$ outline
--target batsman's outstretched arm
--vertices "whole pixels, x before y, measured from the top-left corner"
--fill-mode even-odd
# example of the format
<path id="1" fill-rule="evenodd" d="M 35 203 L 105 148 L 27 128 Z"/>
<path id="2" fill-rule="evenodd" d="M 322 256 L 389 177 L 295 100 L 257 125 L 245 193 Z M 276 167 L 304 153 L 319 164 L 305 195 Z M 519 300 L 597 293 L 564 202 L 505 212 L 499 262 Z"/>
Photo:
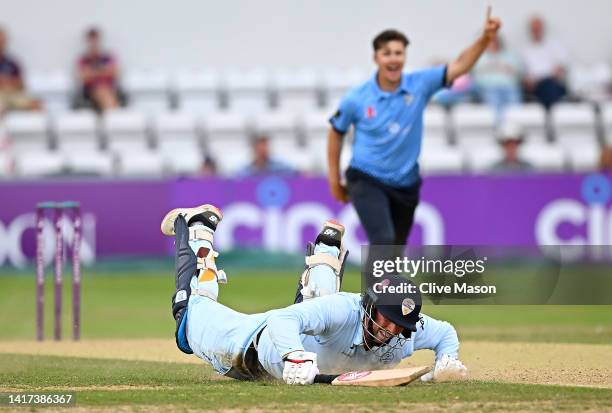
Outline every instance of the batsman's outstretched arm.
<path id="1" fill-rule="evenodd" d="M 469 72 L 473 67 L 488 46 L 490 42 L 496 35 L 501 26 L 501 19 L 491 16 L 491 9 L 490 5 L 487 9 L 485 24 L 481 36 L 470 46 L 461 53 L 458 58 L 451 62 L 448 66 L 446 77 L 446 84 L 449 85 L 457 78 Z"/>
<path id="2" fill-rule="evenodd" d="M 459 340 L 455 329 L 449 322 L 437 320 L 424 314 L 421 314 L 421 322 L 417 324 L 417 331 L 413 333 L 414 345 L 414 350 L 425 349 L 434 350 L 437 360 L 446 355 L 448 355 L 454 358 L 458 358 L 459 344 Z"/>

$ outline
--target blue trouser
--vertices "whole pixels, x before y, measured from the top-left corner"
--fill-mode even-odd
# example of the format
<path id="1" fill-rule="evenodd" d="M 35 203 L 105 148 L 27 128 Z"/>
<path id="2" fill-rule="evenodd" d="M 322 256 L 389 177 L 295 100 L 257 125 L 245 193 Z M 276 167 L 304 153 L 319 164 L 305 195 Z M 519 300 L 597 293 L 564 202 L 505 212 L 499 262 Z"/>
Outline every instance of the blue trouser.
<path id="1" fill-rule="evenodd" d="M 403 188 L 397 188 L 386 185 L 372 177 L 354 168 L 349 168 L 346 173 L 349 193 L 352 202 L 367 235 L 370 245 L 405 245 L 413 224 L 415 210 L 418 204 L 421 182 L 420 180 L 411 186 Z"/>

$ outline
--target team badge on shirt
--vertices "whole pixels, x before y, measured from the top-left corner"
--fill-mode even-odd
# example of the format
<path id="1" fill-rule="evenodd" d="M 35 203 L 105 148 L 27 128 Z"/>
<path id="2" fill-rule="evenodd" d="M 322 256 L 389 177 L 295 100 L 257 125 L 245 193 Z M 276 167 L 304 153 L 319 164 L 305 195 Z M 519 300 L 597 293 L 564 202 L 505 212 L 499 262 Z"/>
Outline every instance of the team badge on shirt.
<path id="1" fill-rule="evenodd" d="M 371 119 L 375 117 L 376 115 L 376 111 L 374 107 L 372 106 L 368 106 L 366 109 L 366 117 L 369 119 Z"/>
<path id="2" fill-rule="evenodd" d="M 411 104 L 414 99 L 414 97 L 413 96 L 409 94 L 405 94 L 404 97 L 405 104 L 407 105 L 407 106 Z"/>

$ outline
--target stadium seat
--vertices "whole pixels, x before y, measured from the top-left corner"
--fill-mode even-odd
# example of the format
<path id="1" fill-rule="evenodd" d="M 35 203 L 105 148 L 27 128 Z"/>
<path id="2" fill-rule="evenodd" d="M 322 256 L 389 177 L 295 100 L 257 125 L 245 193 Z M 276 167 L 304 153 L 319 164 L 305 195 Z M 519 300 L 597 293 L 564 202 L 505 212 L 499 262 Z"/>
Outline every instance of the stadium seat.
<path id="1" fill-rule="evenodd" d="M 567 160 L 565 151 L 563 149 L 559 144 L 556 144 L 534 141 L 524 143 L 519 149 L 519 156 L 527 162 L 531 164 L 536 170 L 547 172 L 558 172 L 563 171 L 566 167 Z"/>
<path id="2" fill-rule="evenodd" d="M 52 128 L 57 144 L 57 149 L 65 153 L 86 151 L 89 152 L 97 152 L 101 147 L 100 143 L 99 124 L 97 115 L 92 110 L 79 110 L 77 111 L 70 111 L 56 115 L 52 123 Z"/>
<path id="3" fill-rule="evenodd" d="M 68 74 L 62 71 L 41 71 L 37 72 L 33 72 L 27 76 L 26 85 L 27 90 L 35 97 L 42 101 L 44 109 L 51 113 L 58 113 L 66 111 L 70 109 L 71 91 L 71 80 Z"/>
<path id="4" fill-rule="evenodd" d="M 512 105 L 506 108 L 504 115 L 504 122 L 505 122 L 517 125 L 523 130 L 526 141 L 532 141 L 536 140 L 544 143 L 547 139 L 547 117 L 545 109 L 541 104 L 535 103 L 528 103 L 526 104 Z"/>
<path id="5" fill-rule="evenodd" d="M 438 106 L 430 105 L 425 110 L 423 118 L 423 140 L 433 140 L 440 141 L 443 143 L 448 143 L 448 119 L 447 112 L 442 108 Z"/>
<path id="6" fill-rule="evenodd" d="M 310 69 L 292 70 L 278 70 L 274 75 L 272 80 L 273 86 L 277 93 L 277 102 L 279 110 L 288 111 L 311 111 L 316 109 L 319 105 L 320 81 L 315 71 Z"/>
<path id="7" fill-rule="evenodd" d="M 58 175 L 64 172 L 66 164 L 64 156 L 60 152 L 45 150 L 38 151 L 30 151 L 17 154 L 15 160 L 15 167 L 16 175 L 22 177 L 32 178 Z"/>
<path id="8" fill-rule="evenodd" d="M 596 166 L 599 150 L 599 146 L 597 135 L 596 115 L 593 106 L 588 103 L 560 103 L 553 107 L 551 117 L 556 141 L 563 149 L 571 167 L 576 170 L 592 169 Z M 587 167 L 591 164 L 591 168 Z"/>
<path id="9" fill-rule="evenodd" d="M 210 70 L 184 69 L 176 73 L 174 79 L 174 88 L 176 92 L 178 107 L 181 111 L 202 112 L 216 111 L 220 109 L 219 90 L 219 79 L 216 73 Z"/>
<path id="10" fill-rule="evenodd" d="M 158 177 L 163 175 L 164 171 L 164 161 L 162 155 L 158 152 L 147 149 L 140 151 L 126 151 L 118 153 L 119 165 L 119 175 L 126 177 Z"/>
<path id="11" fill-rule="evenodd" d="M 452 121 L 456 140 L 458 144 L 476 144 L 482 142 L 494 141 L 495 137 L 496 125 L 495 110 L 491 107 L 486 105 L 468 104 L 458 104 L 453 109 L 451 113 Z"/>
<path id="12" fill-rule="evenodd" d="M 162 154 L 167 169 L 176 173 L 183 174 L 191 174 L 196 172 L 201 168 L 202 162 L 202 149 L 197 127 L 197 120 L 195 114 L 187 112 L 168 112 L 161 113 L 154 117 L 152 125 L 154 135 L 156 139 L 158 151 Z"/>
<path id="13" fill-rule="evenodd" d="M 126 72 L 123 83 L 128 94 L 128 101 L 130 107 L 149 112 L 154 112 L 167 110 L 170 106 L 169 85 L 169 77 L 164 71 L 153 69 L 149 70 L 143 69 L 136 69 Z"/>
<path id="14" fill-rule="evenodd" d="M 324 106 L 327 110 L 334 112 L 338 109 L 339 102 L 349 89 L 358 85 L 368 79 L 369 73 L 359 68 L 344 69 L 333 69 L 326 72 L 323 76 Z"/>
<path id="15" fill-rule="evenodd" d="M 234 112 L 239 112 L 247 114 L 251 114 L 270 110 L 269 81 L 268 73 L 261 69 L 254 69 L 249 71 L 230 71 L 225 78 L 224 83 L 226 89 L 229 109 Z"/>
<path id="16" fill-rule="evenodd" d="M 494 145 L 490 145 L 482 147 L 477 150 L 463 152 L 468 170 L 475 174 L 485 173 L 491 169 L 495 164 L 503 159 L 503 152 L 499 144 Z"/>
<path id="17" fill-rule="evenodd" d="M 111 154 L 107 152 L 97 151 L 80 151 L 78 152 L 73 152 L 65 153 L 67 170 L 72 174 L 88 176 L 98 176 L 105 177 L 115 175 L 115 157 Z"/>
<path id="18" fill-rule="evenodd" d="M 127 109 L 116 109 L 118 110 L 107 111 L 102 118 L 102 128 L 107 141 L 107 146 L 109 150 L 117 153 L 125 151 L 142 151 L 148 149 L 150 145 L 148 138 L 147 118 L 144 113 Z"/>
<path id="19" fill-rule="evenodd" d="M 460 172 L 464 169 L 465 161 L 464 157 L 460 150 L 443 141 L 434 139 L 430 140 L 424 139 L 419 160 L 419 166 L 422 173 L 426 175 L 430 174 L 451 173 L 456 173 Z"/>
<path id="20" fill-rule="evenodd" d="M 49 120 L 46 113 L 42 112 L 37 112 L 24 111 L 20 112 L 11 112 L 6 115 L 4 119 L 4 125 L 10 148 L 13 152 L 18 153 L 28 151 L 39 151 L 43 152 L 50 148 L 50 142 L 48 136 Z"/>
<path id="21" fill-rule="evenodd" d="M 595 64 L 574 64 L 570 66 L 568 75 L 568 82 L 569 88 L 574 95 L 586 100 L 599 101 L 610 97 L 610 93 L 608 92 L 608 88 L 612 81 L 612 71 L 608 63 L 603 62 Z"/>
<path id="22" fill-rule="evenodd" d="M 13 160 L 11 156 L 5 151 L 0 151 L 0 179 L 4 179 L 8 177 L 12 174 L 13 170 Z"/>
<path id="23" fill-rule="evenodd" d="M 311 170 L 321 173 L 327 170 L 327 139 L 330 126 L 329 121 L 330 115 L 328 111 L 321 110 L 319 111 L 308 112 L 303 115 L 299 121 L 300 126 L 304 139 L 305 144 L 308 149 L 309 155 L 311 159 Z"/>
<path id="24" fill-rule="evenodd" d="M 256 133 L 269 137 L 271 156 L 288 164 L 298 170 L 311 170 L 311 159 L 305 150 L 305 147 L 299 143 L 297 117 L 293 113 L 289 112 L 274 111 L 257 114 L 254 118 L 253 126 Z"/>
<path id="25" fill-rule="evenodd" d="M 603 126 L 604 138 L 606 145 L 612 145 L 612 101 L 608 101 L 601 104 L 601 114 Z"/>
<path id="26" fill-rule="evenodd" d="M 216 161 L 219 171 L 222 175 L 230 175 L 246 165 L 251 159 L 252 147 L 251 149 L 250 138 L 251 129 L 249 126 L 246 115 L 241 113 L 229 112 L 218 112 L 216 113 L 209 113 L 204 116 L 202 126 L 205 138 L 205 146 L 209 155 Z"/>

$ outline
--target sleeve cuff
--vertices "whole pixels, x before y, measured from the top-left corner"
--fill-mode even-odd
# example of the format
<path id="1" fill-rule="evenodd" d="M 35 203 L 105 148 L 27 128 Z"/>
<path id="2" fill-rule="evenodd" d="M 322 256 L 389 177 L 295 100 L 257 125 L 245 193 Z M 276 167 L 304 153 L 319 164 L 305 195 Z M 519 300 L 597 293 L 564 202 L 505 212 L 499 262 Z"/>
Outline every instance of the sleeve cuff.
<path id="1" fill-rule="evenodd" d="M 442 86 L 443 88 L 447 88 L 451 86 L 451 83 L 447 82 L 447 79 L 448 65 L 445 65 L 444 67 L 442 81 Z"/>
<path id="2" fill-rule="evenodd" d="M 347 131 L 343 131 L 337 128 L 334 124 L 330 118 L 329 122 L 333 130 L 338 133 L 342 135 L 345 135 Z"/>

